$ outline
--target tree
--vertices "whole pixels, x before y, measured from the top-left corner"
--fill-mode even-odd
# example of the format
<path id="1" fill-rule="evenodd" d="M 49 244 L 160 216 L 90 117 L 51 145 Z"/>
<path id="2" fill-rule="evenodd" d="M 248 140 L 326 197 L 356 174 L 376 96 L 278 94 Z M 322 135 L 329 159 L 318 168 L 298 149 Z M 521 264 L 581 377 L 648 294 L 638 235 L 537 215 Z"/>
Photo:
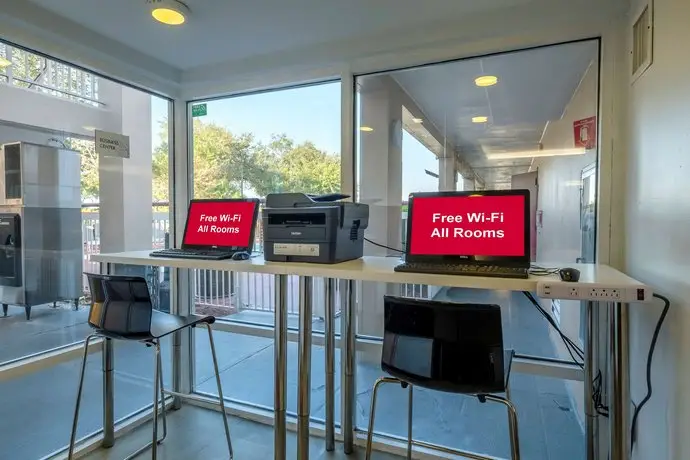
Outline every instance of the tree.
<path id="1" fill-rule="evenodd" d="M 81 159 L 81 195 L 82 201 L 97 201 L 99 196 L 99 168 L 98 157 L 95 151 L 95 142 L 92 140 L 88 140 L 76 138 L 67 138 L 64 143 L 66 147 L 79 152 Z"/>

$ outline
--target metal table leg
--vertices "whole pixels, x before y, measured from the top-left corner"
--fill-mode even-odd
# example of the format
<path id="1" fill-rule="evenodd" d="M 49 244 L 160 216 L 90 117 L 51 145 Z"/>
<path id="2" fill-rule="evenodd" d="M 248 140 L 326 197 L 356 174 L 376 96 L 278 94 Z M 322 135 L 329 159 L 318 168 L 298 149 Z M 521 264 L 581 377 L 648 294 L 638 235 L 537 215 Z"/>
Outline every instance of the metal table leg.
<path id="1" fill-rule="evenodd" d="M 588 300 L 585 304 L 585 316 L 584 320 L 585 332 L 584 342 L 585 347 L 584 374 L 584 385 L 585 401 L 584 405 L 585 413 L 586 460 L 596 460 L 598 453 L 596 445 L 597 429 L 597 414 L 593 398 L 593 387 L 592 383 L 595 376 L 595 349 L 594 345 L 597 335 L 595 331 L 596 322 L 594 318 L 594 302 Z"/>
<path id="2" fill-rule="evenodd" d="M 287 275 L 275 275 L 275 297 L 274 308 L 275 316 L 274 339 L 274 377 L 275 381 L 274 408 L 274 460 L 286 460 L 286 410 L 287 388 L 286 384 L 287 378 Z"/>
<path id="3" fill-rule="evenodd" d="M 335 409 L 335 331 L 334 327 L 335 319 L 336 284 L 334 279 L 325 279 L 325 324 L 324 328 L 325 344 L 325 442 L 326 451 L 333 451 L 335 448 L 335 423 L 334 419 Z"/>
<path id="4" fill-rule="evenodd" d="M 103 383 L 103 439 L 101 443 L 101 447 L 108 448 L 114 446 L 114 395 L 113 356 L 114 352 L 112 339 L 105 338 L 102 343 L 102 361 Z M 109 274 L 111 269 L 110 264 L 106 263 L 101 263 L 100 270 L 102 274 Z"/>
<path id="5" fill-rule="evenodd" d="M 298 399 L 297 422 L 297 460 L 307 460 L 309 456 L 310 397 L 311 393 L 311 359 L 312 337 L 313 305 L 313 279 L 309 277 L 299 277 L 299 311 L 300 315 L 299 322 L 298 355 Z"/>
<path id="6" fill-rule="evenodd" d="M 354 452 L 356 393 L 355 383 L 356 360 L 356 350 L 355 346 L 356 332 L 356 322 L 355 282 L 351 280 L 341 280 L 340 288 L 341 302 L 341 360 L 342 372 L 341 376 L 342 396 L 342 427 L 344 450 L 345 454 L 350 454 Z"/>
<path id="7" fill-rule="evenodd" d="M 629 395 L 629 363 L 628 359 L 629 341 L 628 318 L 628 303 L 616 303 L 611 305 L 610 326 L 610 367 L 609 394 L 610 460 L 628 460 L 630 455 L 628 444 L 628 405 L 630 400 Z"/>

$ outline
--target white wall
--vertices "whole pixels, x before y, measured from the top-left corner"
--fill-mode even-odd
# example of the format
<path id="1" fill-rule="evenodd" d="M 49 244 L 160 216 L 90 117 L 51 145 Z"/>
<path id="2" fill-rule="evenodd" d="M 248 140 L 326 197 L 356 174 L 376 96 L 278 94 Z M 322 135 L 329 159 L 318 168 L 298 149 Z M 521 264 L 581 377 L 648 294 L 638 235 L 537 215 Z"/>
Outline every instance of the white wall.
<path id="1" fill-rule="evenodd" d="M 41 130 L 31 129 L 30 127 L 18 126 L 12 126 L 4 124 L 0 120 L 0 144 L 19 141 L 43 145 L 53 145 L 58 146 L 59 144 L 49 142 L 52 137 L 64 142 L 65 137 Z"/>
<path id="2" fill-rule="evenodd" d="M 625 224 L 626 238 L 625 244 L 626 270 L 672 300 L 672 308 L 662 331 L 657 348 L 652 373 L 654 388 L 653 396 L 641 415 L 634 459 L 675 460 L 690 458 L 690 392 L 690 279 L 689 275 L 690 255 L 690 62 L 686 45 L 690 40 L 690 3 L 686 0 L 655 0 L 654 56 L 652 65 L 629 90 L 629 108 L 626 210 Z M 630 314 L 631 360 L 631 397 L 637 403 L 645 395 L 644 366 L 652 332 L 660 312 L 660 306 L 633 305 Z"/>
<path id="3" fill-rule="evenodd" d="M 547 262 L 574 263 L 581 254 L 580 210 L 580 189 L 579 185 L 582 169 L 596 161 L 596 149 L 591 149 L 584 155 L 544 157 L 536 159 L 531 170 L 539 170 L 539 183 L 538 210 L 542 211 L 542 224 L 537 230 L 537 260 Z M 542 138 L 544 150 L 574 148 L 573 121 L 597 115 L 598 72 L 596 62 L 587 71 L 563 114 L 562 119 L 550 121 Z"/>

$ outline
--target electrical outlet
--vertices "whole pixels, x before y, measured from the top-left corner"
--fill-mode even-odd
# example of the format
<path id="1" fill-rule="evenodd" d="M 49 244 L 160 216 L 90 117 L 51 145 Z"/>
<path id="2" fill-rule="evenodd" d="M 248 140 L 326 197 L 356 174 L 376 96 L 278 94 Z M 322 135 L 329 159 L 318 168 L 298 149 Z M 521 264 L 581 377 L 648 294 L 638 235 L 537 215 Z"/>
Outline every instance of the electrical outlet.
<path id="1" fill-rule="evenodd" d="M 578 283 L 558 281 L 539 281 L 537 284 L 537 295 L 542 298 L 557 299 L 562 299 L 620 302 L 645 302 L 650 301 L 652 297 L 652 293 L 650 289 L 643 285 L 617 286 L 611 285 L 611 286 L 589 283 Z"/>

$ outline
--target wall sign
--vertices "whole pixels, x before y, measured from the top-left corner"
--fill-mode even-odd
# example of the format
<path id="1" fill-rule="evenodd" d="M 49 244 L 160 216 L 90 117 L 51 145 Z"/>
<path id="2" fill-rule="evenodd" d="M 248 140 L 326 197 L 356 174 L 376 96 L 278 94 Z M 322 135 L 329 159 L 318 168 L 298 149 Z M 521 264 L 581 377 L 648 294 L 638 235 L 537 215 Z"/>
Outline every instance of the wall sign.
<path id="1" fill-rule="evenodd" d="M 202 103 L 200 104 L 196 104 L 192 106 L 192 117 L 206 116 L 207 114 L 207 105 L 206 103 Z"/>
<path id="2" fill-rule="evenodd" d="M 130 144 L 129 137 L 120 134 L 96 130 L 95 133 L 95 151 L 100 156 L 126 158 L 130 158 Z"/>
<path id="3" fill-rule="evenodd" d="M 574 129 L 574 147 L 579 148 L 592 149 L 596 147 L 597 137 L 597 116 L 593 116 L 587 118 L 574 121 L 573 125 Z"/>

